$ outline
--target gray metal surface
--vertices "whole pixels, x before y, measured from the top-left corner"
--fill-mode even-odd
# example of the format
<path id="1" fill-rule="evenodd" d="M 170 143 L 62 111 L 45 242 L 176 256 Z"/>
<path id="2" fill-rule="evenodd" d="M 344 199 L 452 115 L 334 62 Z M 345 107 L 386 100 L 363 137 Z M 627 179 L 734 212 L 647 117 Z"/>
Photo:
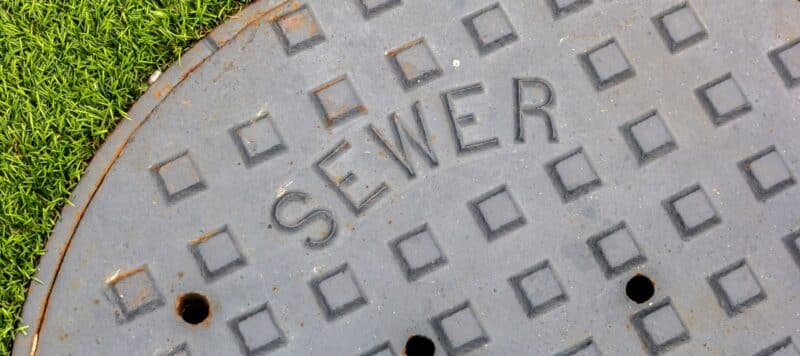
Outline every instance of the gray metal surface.
<path id="1" fill-rule="evenodd" d="M 434 340 L 437 354 L 512 355 L 641 355 L 799 355 L 800 337 L 800 190 L 797 186 L 800 155 L 800 4 L 791 0 L 753 1 L 441 0 L 309 0 L 304 3 L 259 1 L 202 41 L 149 90 L 94 160 L 54 233 L 38 277 L 45 283 L 32 286 L 24 317 L 31 328 L 17 339 L 14 355 L 66 355 L 316 355 L 401 354 L 410 335 L 424 335 Z M 210 301 L 210 315 L 195 325 L 184 321 L 178 301 L 194 292 Z M 655 282 L 655 295 L 637 305 L 626 296 L 626 282 L 639 273 Z"/>

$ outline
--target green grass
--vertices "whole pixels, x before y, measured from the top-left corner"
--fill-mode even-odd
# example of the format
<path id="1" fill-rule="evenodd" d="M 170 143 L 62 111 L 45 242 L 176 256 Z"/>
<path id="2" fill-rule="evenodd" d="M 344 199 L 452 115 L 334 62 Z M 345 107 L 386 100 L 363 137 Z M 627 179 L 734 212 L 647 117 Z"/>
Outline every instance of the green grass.
<path id="1" fill-rule="evenodd" d="M 20 315 L 27 288 L 35 272 L 37 260 L 44 252 L 44 245 L 63 205 L 68 203 L 69 194 L 76 185 L 93 153 L 112 129 L 125 115 L 126 110 L 147 88 L 146 78 L 157 69 L 164 69 L 206 32 L 242 6 L 246 0 L 1 0 L 0 5 L 0 355 L 9 354 L 15 333 L 24 329 Z"/>

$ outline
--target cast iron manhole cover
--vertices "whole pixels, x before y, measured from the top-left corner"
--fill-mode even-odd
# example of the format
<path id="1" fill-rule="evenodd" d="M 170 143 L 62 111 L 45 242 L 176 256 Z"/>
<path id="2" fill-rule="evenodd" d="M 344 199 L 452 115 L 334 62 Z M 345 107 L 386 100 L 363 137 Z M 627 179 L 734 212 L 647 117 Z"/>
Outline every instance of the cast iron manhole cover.
<path id="1" fill-rule="evenodd" d="M 796 180 L 800 167 L 800 4 L 791 0 L 754 1 L 444 0 L 310 0 L 304 3 L 260 1 L 210 34 L 159 79 L 98 153 L 55 231 L 24 314 L 30 332 L 16 341 L 15 355 L 389 355 L 472 354 L 495 355 L 633 355 L 638 354 L 797 355 L 800 340 L 800 191 Z"/>

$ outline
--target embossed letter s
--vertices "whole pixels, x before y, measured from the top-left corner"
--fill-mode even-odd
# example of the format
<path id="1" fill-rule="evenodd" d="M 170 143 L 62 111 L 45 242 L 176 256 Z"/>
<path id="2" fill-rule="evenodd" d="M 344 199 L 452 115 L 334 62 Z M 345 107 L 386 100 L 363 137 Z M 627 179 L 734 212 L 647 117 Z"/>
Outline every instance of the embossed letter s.
<path id="1" fill-rule="evenodd" d="M 308 194 L 303 192 L 295 191 L 291 191 L 285 193 L 276 200 L 273 206 L 272 213 L 272 218 L 276 225 L 290 231 L 298 231 L 304 226 L 316 220 L 322 220 L 327 224 L 328 228 L 327 232 L 322 238 L 316 239 L 309 237 L 306 238 L 305 245 L 310 248 L 321 248 L 327 246 L 333 239 L 337 232 L 337 225 L 332 212 L 330 210 L 319 208 L 313 209 L 295 222 L 284 222 L 280 217 L 280 210 L 289 202 L 296 202 L 305 203 L 308 198 Z"/>

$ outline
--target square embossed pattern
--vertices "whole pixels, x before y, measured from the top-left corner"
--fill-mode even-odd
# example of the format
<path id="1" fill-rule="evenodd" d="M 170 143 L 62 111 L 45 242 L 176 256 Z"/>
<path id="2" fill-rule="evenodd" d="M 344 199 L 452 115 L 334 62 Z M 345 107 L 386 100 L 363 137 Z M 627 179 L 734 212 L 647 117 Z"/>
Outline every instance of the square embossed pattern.
<path id="1" fill-rule="evenodd" d="M 282 140 L 273 123 L 271 118 L 267 117 L 263 117 L 247 123 L 235 129 L 235 133 L 245 157 L 245 161 L 250 164 L 263 161 L 284 148 Z"/>
<path id="2" fill-rule="evenodd" d="M 631 318 L 635 328 L 644 342 L 650 354 L 657 354 L 675 347 L 680 344 L 685 342 L 690 338 L 689 333 L 672 304 L 670 299 L 666 298 L 652 306 L 636 313 Z"/>
<path id="3" fill-rule="evenodd" d="M 763 201 L 777 194 L 795 184 L 795 179 L 781 156 L 775 148 L 771 146 L 746 159 L 739 163 L 739 166 L 746 178 L 757 199 Z"/>
<path id="4" fill-rule="evenodd" d="M 784 82 L 787 88 L 792 88 L 800 84 L 800 38 L 797 38 L 789 43 L 770 52 L 770 58 Z"/>
<path id="5" fill-rule="evenodd" d="M 214 279 L 225 273 L 230 271 L 235 268 L 244 264 L 244 259 L 236 245 L 231 234 L 226 229 L 213 234 L 207 238 L 202 238 L 191 245 L 192 251 L 199 263 L 204 276 L 209 280 Z"/>
<path id="6" fill-rule="evenodd" d="M 555 274 L 548 263 L 543 263 L 533 267 L 519 275 L 511 278 L 511 283 L 516 289 L 527 315 L 533 317 L 546 311 L 560 302 L 566 300 L 567 298 Z"/>
<path id="7" fill-rule="evenodd" d="M 601 180 L 590 163 L 586 155 L 582 149 L 578 149 L 554 160 L 547 164 L 548 173 L 561 196 L 563 201 L 568 202 L 577 198 L 600 186 Z"/>
<path id="8" fill-rule="evenodd" d="M 660 15 L 655 20 L 656 24 L 672 52 L 676 52 L 690 46 L 707 37 L 706 29 L 695 12 L 690 6 L 683 4 L 671 9 Z"/>
<path id="9" fill-rule="evenodd" d="M 589 239 L 589 244 L 596 258 L 606 274 L 609 278 L 619 274 L 638 264 L 643 263 L 646 259 L 640 250 L 628 228 L 622 222 L 609 230 Z"/>
<path id="10" fill-rule="evenodd" d="M 204 188 L 205 184 L 202 179 L 195 165 L 187 153 L 185 153 L 159 166 L 157 171 L 160 181 L 169 201 L 175 201 L 187 196 L 193 192 Z"/>
<path id="11" fill-rule="evenodd" d="M 347 77 L 340 77 L 314 90 L 315 97 L 324 114 L 326 125 L 330 127 L 347 119 L 367 112 L 366 108 L 363 104 L 355 89 Z"/>
<path id="12" fill-rule="evenodd" d="M 502 234 L 510 231 L 524 225 L 526 221 L 520 209 L 504 186 L 488 193 L 472 203 L 473 208 L 479 216 L 479 222 L 482 228 L 490 240 L 495 238 Z"/>
<path id="13" fill-rule="evenodd" d="M 658 113 L 652 112 L 644 117 L 623 126 L 622 131 L 641 164 L 651 161 L 675 149 L 677 146 L 669 130 L 663 120 Z"/>
<path id="14" fill-rule="evenodd" d="M 391 245 L 395 253 L 401 260 L 408 279 L 412 280 L 416 280 L 424 274 L 445 263 L 446 259 L 439 248 L 430 232 L 426 229 L 413 232 L 409 235 L 401 237 Z"/>
<path id="15" fill-rule="evenodd" d="M 464 19 L 463 22 L 474 39 L 481 54 L 486 54 L 495 50 L 517 39 L 517 35 L 511 23 L 503 9 L 497 3 L 487 8 L 480 10 Z"/>
<path id="16" fill-rule="evenodd" d="M 736 80 L 729 73 L 699 88 L 697 92 L 705 109 L 711 117 L 713 123 L 718 126 L 736 118 L 750 111 L 751 106 L 747 98 Z"/>
<path id="17" fill-rule="evenodd" d="M 286 51 L 288 55 L 293 55 L 301 51 L 312 47 L 324 41 L 325 37 L 313 14 L 308 6 L 301 6 L 300 8 L 277 19 L 274 23 Z"/>
<path id="18" fill-rule="evenodd" d="M 589 70 L 596 87 L 599 90 L 605 89 L 635 75 L 634 70 L 620 47 L 616 41 L 612 39 L 589 51 L 583 57 L 585 63 Z"/>
<path id="19" fill-rule="evenodd" d="M 433 326 L 442 340 L 445 351 L 449 354 L 464 354 L 487 343 L 489 338 L 476 316 L 469 303 L 464 303 L 432 319 Z"/>
<path id="20" fill-rule="evenodd" d="M 742 312 L 746 308 L 767 297 L 753 272 L 744 261 L 740 261 L 711 277 L 710 282 L 726 312 L 731 316 Z"/>
<path id="21" fill-rule="evenodd" d="M 407 47 L 395 51 L 390 57 L 394 66 L 400 77 L 404 88 L 409 89 L 426 83 L 442 75 L 442 70 L 434 58 L 432 53 L 427 45 L 422 39 Z"/>
<path id="22" fill-rule="evenodd" d="M 119 306 L 126 319 L 131 319 L 136 316 L 153 310 L 164 304 L 162 297 L 155 284 L 148 270 L 144 267 L 140 267 L 119 278 L 112 282 L 110 286 L 117 300 Z"/>
<path id="23" fill-rule="evenodd" d="M 677 315 L 669 304 L 657 310 L 656 310 L 642 319 L 644 327 L 654 342 L 658 345 L 663 345 L 681 336 L 686 331 Z"/>
<path id="24" fill-rule="evenodd" d="M 665 201 L 664 206 L 669 214 L 671 219 L 683 238 L 687 239 L 708 229 L 721 222 L 721 220 L 704 190 L 698 185 L 694 185 L 684 190 Z"/>
<path id="25" fill-rule="evenodd" d="M 790 79 L 795 80 L 800 79 L 800 41 L 797 43 L 790 47 L 779 53 L 778 56 L 786 69 Z"/>
<path id="26" fill-rule="evenodd" d="M 343 265 L 328 274 L 320 278 L 315 280 L 311 283 L 316 296 L 323 307 L 323 311 L 328 320 L 332 320 L 340 317 L 366 304 L 367 302 L 348 265 Z"/>
<path id="27" fill-rule="evenodd" d="M 595 343 L 589 339 L 571 348 L 561 352 L 554 356 L 602 356 L 602 354 L 599 350 Z"/>
<path id="28" fill-rule="evenodd" d="M 551 8 L 554 17 L 559 18 L 578 11 L 583 8 L 592 4 L 592 0 L 547 0 L 548 4 Z"/>
<path id="29" fill-rule="evenodd" d="M 245 354 L 252 355 L 266 352 L 272 350 L 285 344 L 285 338 L 282 331 L 277 325 L 270 309 L 268 305 L 265 304 L 247 313 L 236 318 L 228 323 L 241 343 L 240 345 Z"/>

